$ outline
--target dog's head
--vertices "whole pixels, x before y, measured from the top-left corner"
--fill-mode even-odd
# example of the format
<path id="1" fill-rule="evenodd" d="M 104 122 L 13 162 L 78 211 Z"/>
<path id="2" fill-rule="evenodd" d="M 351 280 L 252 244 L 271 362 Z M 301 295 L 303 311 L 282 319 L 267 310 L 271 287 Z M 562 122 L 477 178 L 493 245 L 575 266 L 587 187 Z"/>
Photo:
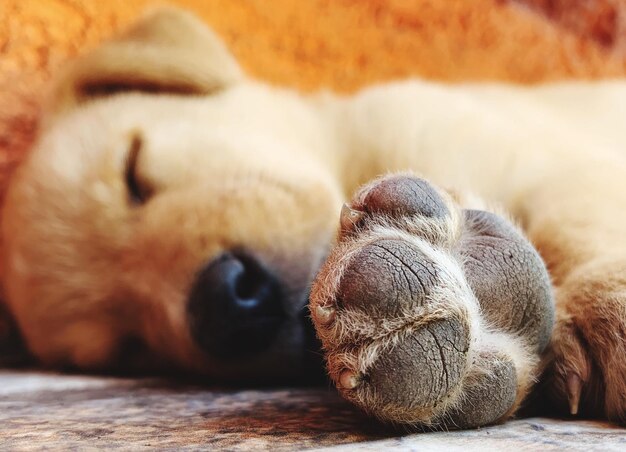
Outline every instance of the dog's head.
<path id="1" fill-rule="evenodd" d="M 76 62 L 60 80 L 36 148 L 15 175 L 6 199 L 2 224 L 6 300 L 30 351 L 45 363 L 95 369 L 149 362 L 227 377 L 298 376 L 304 371 L 305 351 L 311 348 L 303 324 L 308 287 L 332 240 L 342 193 L 323 157 L 333 146 L 309 107 L 292 94 L 264 86 L 247 78 L 221 42 L 198 19 L 180 11 L 166 10 L 153 13 L 123 35 Z"/>

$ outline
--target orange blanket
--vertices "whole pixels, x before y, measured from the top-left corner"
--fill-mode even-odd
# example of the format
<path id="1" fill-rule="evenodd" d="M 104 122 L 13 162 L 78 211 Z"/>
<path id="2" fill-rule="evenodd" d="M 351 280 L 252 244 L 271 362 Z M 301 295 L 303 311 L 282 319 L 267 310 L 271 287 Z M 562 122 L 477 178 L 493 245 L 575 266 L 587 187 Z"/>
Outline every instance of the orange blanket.
<path id="1" fill-rule="evenodd" d="M 351 90 L 372 82 L 414 75 L 443 80 L 504 80 L 527 83 L 553 79 L 623 76 L 626 71 L 625 32 L 626 0 L 237 0 L 169 0 L 195 11 L 221 35 L 249 73 L 272 82 L 308 89 L 327 86 L 340 90 Z M 8 175 L 32 142 L 45 83 L 57 67 L 69 58 L 96 45 L 114 31 L 131 21 L 147 7 L 161 2 L 144 0 L 1 0 L 0 5 L 0 194 Z"/>

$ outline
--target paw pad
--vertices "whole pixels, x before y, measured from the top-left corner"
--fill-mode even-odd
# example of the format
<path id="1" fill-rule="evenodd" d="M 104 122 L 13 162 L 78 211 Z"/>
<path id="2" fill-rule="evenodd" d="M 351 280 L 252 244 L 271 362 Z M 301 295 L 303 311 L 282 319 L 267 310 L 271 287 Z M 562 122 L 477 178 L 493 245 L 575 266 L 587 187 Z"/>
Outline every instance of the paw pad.
<path id="1" fill-rule="evenodd" d="M 429 218 L 443 218 L 450 214 L 441 194 L 430 184 L 423 179 L 402 175 L 396 175 L 375 182 L 371 189 L 364 191 L 362 198 L 357 197 L 354 208 L 373 214 L 383 214 L 397 217 L 412 216 L 421 216 Z"/>
<path id="2" fill-rule="evenodd" d="M 506 220 L 485 211 L 464 211 L 446 194 L 422 179 L 404 174 L 380 179 L 364 187 L 342 211 L 340 240 L 317 277 L 311 293 L 312 317 L 325 351 L 329 373 L 344 397 L 381 419 L 408 424 L 475 426 L 494 422 L 511 412 L 531 372 L 526 369 L 534 362 L 529 353 L 539 353 L 545 347 L 553 321 L 553 309 L 549 279 L 542 261 L 527 240 Z M 506 345 L 489 339 L 495 332 L 505 339 Z"/>
<path id="3" fill-rule="evenodd" d="M 358 305 L 360 309 L 375 317 L 387 317 L 393 315 L 399 315 L 402 310 L 414 305 L 423 305 L 432 288 L 436 285 L 439 279 L 439 271 L 436 264 L 426 256 L 415 246 L 400 240 L 383 239 L 365 245 L 353 256 L 345 270 L 339 286 L 338 302 L 346 307 Z"/>

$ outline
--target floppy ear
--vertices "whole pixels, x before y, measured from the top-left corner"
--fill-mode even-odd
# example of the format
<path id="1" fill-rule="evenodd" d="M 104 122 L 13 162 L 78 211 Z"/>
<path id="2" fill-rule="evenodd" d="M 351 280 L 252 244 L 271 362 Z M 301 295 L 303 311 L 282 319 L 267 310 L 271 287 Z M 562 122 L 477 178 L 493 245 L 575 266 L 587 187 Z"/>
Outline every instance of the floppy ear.
<path id="1" fill-rule="evenodd" d="M 202 22 L 190 13 L 174 8 L 161 8 L 145 16 L 136 24 L 118 37 L 106 43 L 91 53 L 79 59 L 71 65 L 58 82 L 50 106 L 53 111 L 61 111 L 94 98 L 131 90 L 138 91 L 175 93 L 180 94 L 209 94 L 244 78 L 241 69 L 219 38 Z"/>

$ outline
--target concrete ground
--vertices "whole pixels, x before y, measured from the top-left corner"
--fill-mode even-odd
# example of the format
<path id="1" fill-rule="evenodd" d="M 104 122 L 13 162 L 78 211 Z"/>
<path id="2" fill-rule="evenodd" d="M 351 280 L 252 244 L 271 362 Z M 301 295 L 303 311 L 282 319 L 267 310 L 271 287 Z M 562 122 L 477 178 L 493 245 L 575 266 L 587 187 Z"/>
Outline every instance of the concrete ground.
<path id="1" fill-rule="evenodd" d="M 468 431 L 406 434 L 386 429 L 368 419 L 337 396 L 331 388 L 310 388 L 234 389 L 183 384 L 159 379 L 135 379 L 54 374 L 28 371 L 1 371 L 0 376 L 0 448 L 4 450 L 73 449 L 219 449 L 236 450 L 269 449 L 273 451 L 310 449 L 369 450 L 376 451 L 395 448 L 406 450 L 533 450 L 626 450 L 626 429 L 608 423 L 581 420 L 577 421 L 537 418 L 514 420 L 503 425 Z"/>

